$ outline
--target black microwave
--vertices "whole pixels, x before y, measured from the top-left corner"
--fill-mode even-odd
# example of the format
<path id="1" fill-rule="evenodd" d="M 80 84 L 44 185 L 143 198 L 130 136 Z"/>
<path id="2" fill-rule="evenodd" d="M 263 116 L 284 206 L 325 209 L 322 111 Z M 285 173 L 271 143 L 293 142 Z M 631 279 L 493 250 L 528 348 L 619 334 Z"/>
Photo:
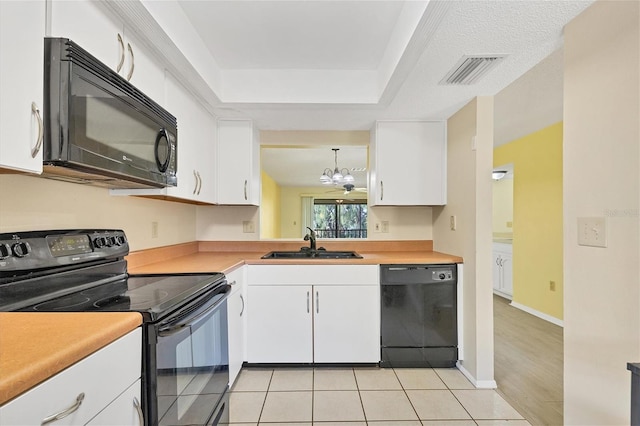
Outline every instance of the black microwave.
<path id="1" fill-rule="evenodd" d="M 71 40 L 64 38 L 45 38 L 44 97 L 44 121 L 43 176 L 63 180 L 112 188 L 159 188 L 177 185 L 177 121 L 175 117 L 119 75 Z"/>

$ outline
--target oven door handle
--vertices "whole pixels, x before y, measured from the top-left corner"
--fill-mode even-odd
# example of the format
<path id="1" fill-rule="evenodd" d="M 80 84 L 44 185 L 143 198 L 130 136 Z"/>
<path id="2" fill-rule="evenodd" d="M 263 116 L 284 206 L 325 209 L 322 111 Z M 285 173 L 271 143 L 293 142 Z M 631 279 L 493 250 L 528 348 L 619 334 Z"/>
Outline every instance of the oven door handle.
<path id="1" fill-rule="evenodd" d="M 223 297 L 215 303 L 203 311 L 195 313 L 184 318 L 181 318 L 181 321 L 176 323 L 170 323 L 158 329 L 158 337 L 165 337 L 170 336 L 179 332 L 193 324 L 196 321 L 218 307 L 224 302 L 225 302 L 229 294 L 231 286 L 227 285 L 224 291 L 217 294 L 223 294 Z"/>

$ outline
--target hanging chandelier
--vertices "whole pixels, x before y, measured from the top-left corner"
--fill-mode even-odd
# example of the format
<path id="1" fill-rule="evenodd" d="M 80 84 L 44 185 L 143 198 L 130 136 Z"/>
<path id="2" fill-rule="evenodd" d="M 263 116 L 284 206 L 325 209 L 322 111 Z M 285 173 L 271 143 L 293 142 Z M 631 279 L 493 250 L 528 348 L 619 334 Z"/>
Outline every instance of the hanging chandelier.
<path id="1" fill-rule="evenodd" d="M 337 163 L 337 154 L 340 148 L 333 148 L 334 154 L 334 169 L 326 168 L 320 178 L 321 183 L 326 185 L 351 183 L 354 182 L 354 177 L 352 176 L 347 168 L 339 169 Z"/>

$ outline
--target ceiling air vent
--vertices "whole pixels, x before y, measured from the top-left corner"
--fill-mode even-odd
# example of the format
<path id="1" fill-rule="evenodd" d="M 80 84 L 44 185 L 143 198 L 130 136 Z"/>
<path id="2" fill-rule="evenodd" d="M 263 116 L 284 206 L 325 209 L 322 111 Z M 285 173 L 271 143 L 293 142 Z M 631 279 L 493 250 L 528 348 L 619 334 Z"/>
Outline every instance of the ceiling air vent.
<path id="1" fill-rule="evenodd" d="M 502 60 L 507 55 L 478 55 L 476 56 L 465 56 L 454 66 L 440 82 L 441 85 L 468 85 L 476 83 L 479 80 L 490 70 Z"/>

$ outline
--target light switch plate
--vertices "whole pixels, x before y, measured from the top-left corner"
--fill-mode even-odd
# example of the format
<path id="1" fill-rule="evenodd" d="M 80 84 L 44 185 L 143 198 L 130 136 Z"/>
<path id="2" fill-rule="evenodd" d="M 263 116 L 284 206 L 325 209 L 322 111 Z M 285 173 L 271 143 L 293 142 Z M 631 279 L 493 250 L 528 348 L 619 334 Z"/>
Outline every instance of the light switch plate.
<path id="1" fill-rule="evenodd" d="M 381 229 L 383 233 L 388 233 L 389 231 L 389 221 L 382 221 L 381 228 Z"/>
<path id="2" fill-rule="evenodd" d="M 455 231 L 457 227 L 457 223 L 456 217 L 455 215 L 451 215 L 450 218 L 450 230 Z"/>
<path id="3" fill-rule="evenodd" d="M 582 217 L 578 219 L 578 244 L 584 246 L 603 247 L 607 247 L 607 242 L 606 217 Z"/>

